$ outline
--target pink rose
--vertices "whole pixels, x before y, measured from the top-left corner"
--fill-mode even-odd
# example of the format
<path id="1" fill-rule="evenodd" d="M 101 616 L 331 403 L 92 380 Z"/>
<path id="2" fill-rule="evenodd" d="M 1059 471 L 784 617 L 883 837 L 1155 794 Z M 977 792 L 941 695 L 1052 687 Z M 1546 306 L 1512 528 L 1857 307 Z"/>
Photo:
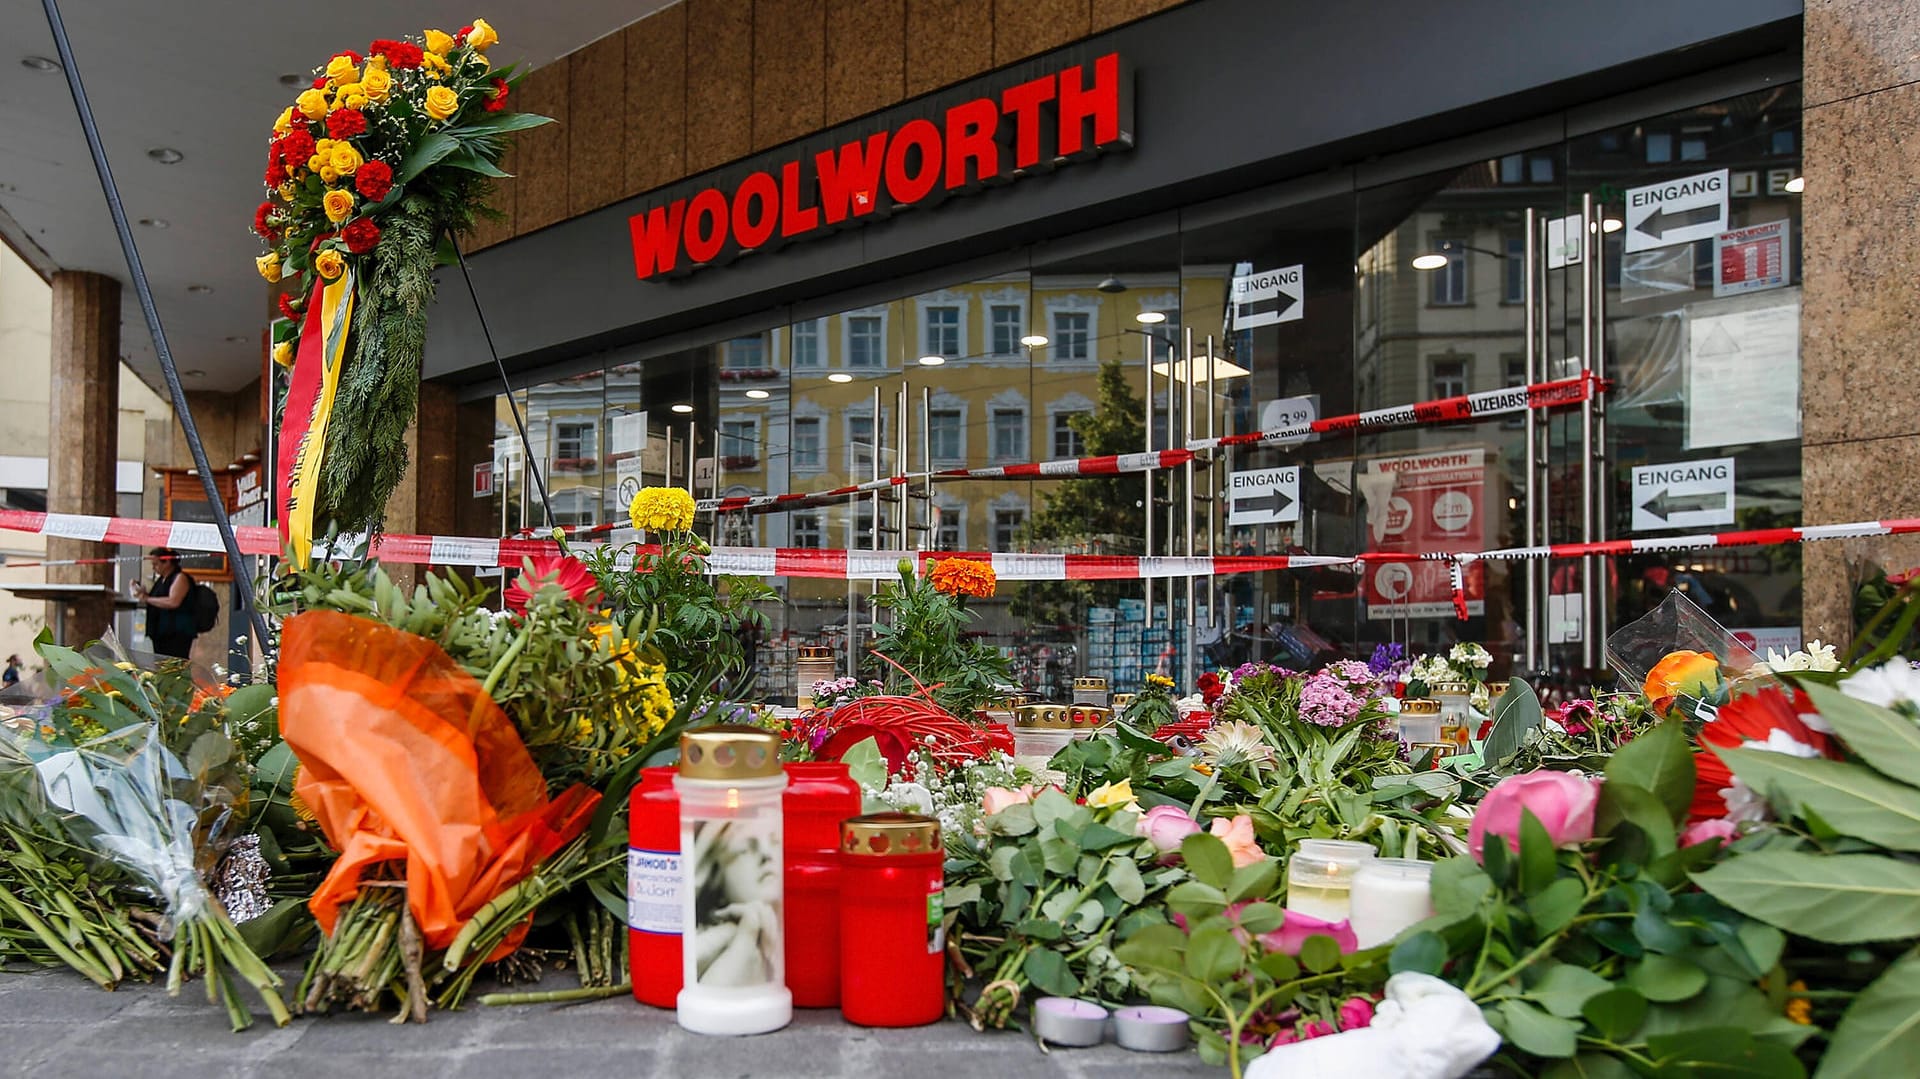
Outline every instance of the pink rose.
<path id="1" fill-rule="evenodd" d="M 1250 815 L 1240 814 L 1229 821 L 1224 818 L 1217 818 L 1211 822 L 1210 833 L 1223 841 L 1232 857 L 1233 865 L 1238 868 L 1257 863 L 1266 857 L 1265 852 L 1259 847 Z"/>
<path id="2" fill-rule="evenodd" d="M 1277 1048 L 1281 1046 L 1292 1044 L 1299 1040 L 1295 1027 L 1283 1027 L 1273 1035 L 1268 1044 L 1269 1048 Z"/>
<path id="3" fill-rule="evenodd" d="M 1029 784 L 1017 789 L 990 787 L 983 793 L 982 812 L 989 816 L 997 814 L 1014 805 L 1030 804 L 1035 793 L 1033 785 Z"/>
<path id="4" fill-rule="evenodd" d="M 1738 828 L 1732 820 L 1721 818 L 1698 821 L 1689 825 L 1680 833 L 1679 842 L 1680 847 L 1687 847 L 1711 841 L 1730 842 L 1738 836 Z"/>
<path id="5" fill-rule="evenodd" d="M 1346 1031 L 1364 1028 L 1370 1025 L 1374 1012 L 1373 1002 L 1366 997 L 1353 997 L 1341 1005 L 1338 1011 L 1338 1023 L 1341 1030 Z"/>
<path id="6" fill-rule="evenodd" d="M 1302 1039 L 1311 1039 L 1331 1035 L 1337 1032 L 1332 1025 L 1324 1021 L 1315 1020 L 1303 1024 L 1301 1033 Z"/>
<path id="7" fill-rule="evenodd" d="M 1485 842 L 1489 835 L 1507 838 L 1510 847 L 1517 851 L 1524 809 L 1537 818 L 1556 847 L 1592 840 L 1600 780 L 1564 772 L 1542 770 L 1507 778 L 1495 786 L 1476 808 L 1469 832 L 1469 848 L 1477 861 L 1483 858 Z"/>
<path id="8" fill-rule="evenodd" d="M 1199 824 L 1184 810 L 1176 806 L 1164 805 L 1152 808 L 1137 822 L 1136 829 L 1138 835 L 1149 840 L 1156 849 L 1163 854 L 1177 853 L 1186 837 L 1201 831 Z"/>
<path id="9" fill-rule="evenodd" d="M 1261 945 L 1270 951 L 1294 955 L 1299 953 L 1308 937 L 1319 935 L 1333 938 L 1343 954 L 1358 950 L 1357 940 L 1347 921 L 1329 922 L 1290 910 L 1285 912 L 1282 927 L 1258 938 Z"/>

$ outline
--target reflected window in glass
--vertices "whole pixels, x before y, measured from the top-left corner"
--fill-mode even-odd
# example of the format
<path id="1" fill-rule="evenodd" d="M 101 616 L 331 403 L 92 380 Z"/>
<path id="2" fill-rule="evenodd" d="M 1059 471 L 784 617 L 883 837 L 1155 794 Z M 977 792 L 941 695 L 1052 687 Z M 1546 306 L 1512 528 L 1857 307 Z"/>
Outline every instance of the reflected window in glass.
<path id="1" fill-rule="evenodd" d="M 726 344 L 723 363 L 725 368 L 731 370 L 757 370 L 766 368 L 764 338 L 757 336 L 730 339 Z"/>
<path id="2" fill-rule="evenodd" d="M 1053 328 L 1051 345 L 1053 357 L 1062 360 L 1083 361 L 1090 358 L 1090 313 L 1082 311 L 1056 311 L 1052 315 Z"/>
<path id="3" fill-rule="evenodd" d="M 823 541 L 821 518 L 818 511 L 798 511 L 791 515 L 792 526 L 791 542 L 794 547 L 805 548 L 821 548 Z"/>
<path id="4" fill-rule="evenodd" d="M 848 416 L 846 422 L 849 466 L 858 476 L 864 476 L 872 470 L 874 461 L 874 424 L 871 416 Z"/>
<path id="5" fill-rule="evenodd" d="M 993 453 L 996 460 L 1021 462 L 1026 457 L 1028 443 L 1026 435 L 1026 414 L 1021 409 L 1001 409 L 993 410 L 991 419 L 993 434 Z"/>
<path id="6" fill-rule="evenodd" d="M 1431 396 L 1434 400 L 1461 396 L 1467 392 L 1468 376 L 1468 361 L 1460 358 L 1437 358 L 1431 361 Z"/>
<path id="7" fill-rule="evenodd" d="M 1023 308 L 1014 304 L 995 304 L 989 308 L 990 326 L 990 340 L 992 355 L 996 357 L 1012 357 L 1018 355 L 1025 322 Z"/>
<path id="8" fill-rule="evenodd" d="M 724 420 L 721 425 L 721 453 L 730 467 L 743 467 L 737 462 L 757 460 L 758 454 L 757 420 Z"/>
<path id="9" fill-rule="evenodd" d="M 792 365 L 797 368 L 815 368 L 821 366 L 820 347 L 820 324 L 817 319 L 796 324 L 792 327 Z"/>
<path id="10" fill-rule="evenodd" d="M 555 469 L 562 471 L 584 471 L 592 464 L 596 453 L 597 424 L 592 422 L 560 422 L 555 424 Z"/>
<path id="11" fill-rule="evenodd" d="M 793 466 L 796 470 L 819 471 L 824 468 L 822 430 L 822 421 L 816 417 L 795 417 L 791 423 L 792 438 L 791 451 Z"/>
<path id="12" fill-rule="evenodd" d="M 849 367 L 876 368 L 884 365 L 883 321 L 879 316 L 852 316 L 847 319 L 847 362 Z"/>
<path id="13" fill-rule="evenodd" d="M 1504 247 L 1505 257 L 1502 261 L 1503 287 L 1502 302 L 1510 304 L 1524 303 L 1525 236 L 1513 235 L 1505 238 Z"/>
<path id="14" fill-rule="evenodd" d="M 956 306 L 932 306 L 924 309 L 925 327 L 925 354 L 954 359 L 961 357 L 960 334 L 960 308 Z"/>
<path id="15" fill-rule="evenodd" d="M 1080 412 L 1055 413 L 1053 424 L 1053 457 L 1057 459 L 1078 458 L 1084 455 L 1084 444 L 1078 431 L 1073 428 L 1071 421 L 1074 416 L 1084 414 Z"/>
<path id="16" fill-rule="evenodd" d="M 937 461 L 958 461 L 963 458 L 962 413 L 957 409 L 930 409 L 927 414 L 927 428 L 930 454 Z"/>
<path id="17" fill-rule="evenodd" d="M 1464 239 L 1456 237 L 1438 237 L 1433 240 L 1430 250 L 1443 256 L 1448 260 L 1444 266 L 1426 272 L 1429 277 L 1429 303 L 1434 306 L 1463 306 L 1469 304 L 1467 254 Z"/>
<path id="18" fill-rule="evenodd" d="M 1020 531 L 1024 525 L 1026 517 L 1025 511 L 1003 509 L 994 511 L 993 530 L 993 550 L 1002 553 L 1017 551 Z"/>

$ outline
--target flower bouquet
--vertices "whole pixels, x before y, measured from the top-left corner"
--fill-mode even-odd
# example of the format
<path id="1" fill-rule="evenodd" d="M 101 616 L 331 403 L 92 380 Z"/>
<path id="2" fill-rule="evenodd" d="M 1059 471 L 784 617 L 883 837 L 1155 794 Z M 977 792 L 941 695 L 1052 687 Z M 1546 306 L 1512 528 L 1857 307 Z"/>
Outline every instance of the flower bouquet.
<path id="1" fill-rule="evenodd" d="M 365 53 L 336 52 L 273 123 L 264 178 L 267 197 L 254 212 L 253 227 L 269 249 L 255 261 L 264 279 L 286 283 L 272 355 L 292 372 L 282 423 L 281 459 L 291 467 L 279 480 L 294 557 L 304 564 L 316 519 L 352 530 L 376 529 L 407 464 L 404 432 L 413 419 L 436 264 L 452 260 L 451 235 L 472 226 L 492 179 L 506 176 L 497 166 L 510 134 L 552 121 L 506 109 L 517 79 L 510 67 L 494 69 L 487 56 L 499 35 L 482 19 L 451 34 L 432 29 L 411 40 L 374 40 Z"/>

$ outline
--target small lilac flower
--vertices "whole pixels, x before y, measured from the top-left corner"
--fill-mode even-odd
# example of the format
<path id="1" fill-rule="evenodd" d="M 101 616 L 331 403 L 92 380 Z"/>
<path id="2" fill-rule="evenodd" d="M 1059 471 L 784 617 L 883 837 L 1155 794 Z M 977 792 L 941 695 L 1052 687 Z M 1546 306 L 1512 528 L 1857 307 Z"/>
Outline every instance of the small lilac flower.
<path id="1" fill-rule="evenodd" d="M 1349 691 L 1349 687 L 1339 678 L 1323 671 L 1309 676 L 1302 687 L 1299 703 L 1299 717 L 1306 722 L 1328 727 L 1339 727 L 1353 721 L 1360 712 L 1363 702 Z"/>

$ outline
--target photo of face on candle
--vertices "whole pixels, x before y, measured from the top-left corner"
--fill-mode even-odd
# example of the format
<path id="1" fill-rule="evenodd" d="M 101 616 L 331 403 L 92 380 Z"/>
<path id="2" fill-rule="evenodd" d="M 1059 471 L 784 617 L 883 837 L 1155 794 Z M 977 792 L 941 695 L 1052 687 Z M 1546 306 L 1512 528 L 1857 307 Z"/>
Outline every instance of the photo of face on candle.
<path id="1" fill-rule="evenodd" d="M 781 861 L 779 817 L 767 822 L 744 820 L 696 822 L 693 829 L 694 898 L 696 979 L 703 986 L 745 987 L 771 984 L 777 979 L 781 939 Z"/>

